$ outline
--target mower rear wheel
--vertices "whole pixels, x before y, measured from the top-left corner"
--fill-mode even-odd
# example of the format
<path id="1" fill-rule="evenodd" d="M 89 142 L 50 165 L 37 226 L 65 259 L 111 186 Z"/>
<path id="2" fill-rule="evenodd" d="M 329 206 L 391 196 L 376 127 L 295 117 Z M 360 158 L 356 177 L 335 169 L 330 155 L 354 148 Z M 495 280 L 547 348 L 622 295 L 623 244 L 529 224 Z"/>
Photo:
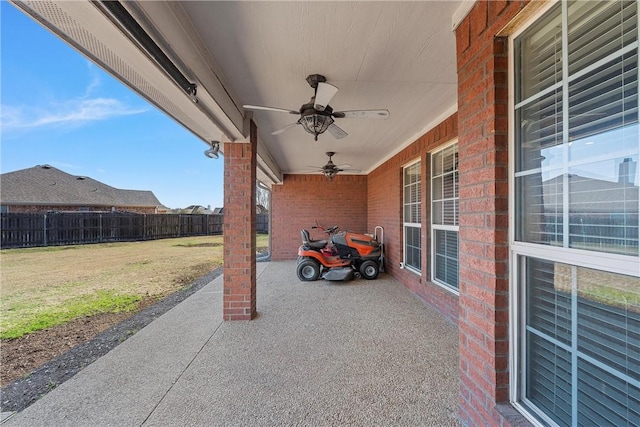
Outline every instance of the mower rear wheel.
<path id="1" fill-rule="evenodd" d="M 316 261 L 312 259 L 307 258 L 299 262 L 297 266 L 297 274 L 298 278 L 302 281 L 314 281 L 318 279 L 320 275 L 320 264 Z"/>
<path id="2" fill-rule="evenodd" d="M 368 280 L 374 280 L 378 275 L 379 271 L 379 267 L 377 262 L 371 260 L 367 260 L 362 263 L 359 269 L 360 272 L 363 277 Z"/>

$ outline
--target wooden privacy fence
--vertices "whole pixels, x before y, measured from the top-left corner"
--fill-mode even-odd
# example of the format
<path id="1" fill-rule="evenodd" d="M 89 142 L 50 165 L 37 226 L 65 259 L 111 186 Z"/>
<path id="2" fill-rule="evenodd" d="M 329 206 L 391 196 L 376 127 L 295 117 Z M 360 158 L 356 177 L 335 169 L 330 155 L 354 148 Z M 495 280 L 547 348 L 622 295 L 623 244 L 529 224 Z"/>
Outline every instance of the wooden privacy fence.
<path id="1" fill-rule="evenodd" d="M 223 233 L 223 214 L 138 214 L 116 213 L 64 213 L 31 214 L 27 213 L 0 213 L 1 225 L 1 248 L 18 248 L 108 242 L 150 240 L 168 238 L 209 235 L 219 235 Z M 268 233 L 268 214 L 258 215 L 258 233 Z"/>

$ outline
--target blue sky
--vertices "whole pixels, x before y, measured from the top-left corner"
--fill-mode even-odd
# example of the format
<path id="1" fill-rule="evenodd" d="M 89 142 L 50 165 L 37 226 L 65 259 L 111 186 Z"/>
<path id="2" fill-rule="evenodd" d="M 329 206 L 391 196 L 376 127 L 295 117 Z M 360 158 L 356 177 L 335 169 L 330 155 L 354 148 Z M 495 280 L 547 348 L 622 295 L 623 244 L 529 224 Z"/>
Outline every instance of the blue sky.
<path id="1" fill-rule="evenodd" d="M 152 191 L 164 206 L 177 208 L 195 205 L 218 207 L 223 206 L 223 158 L 212 160 L 203 155 L 208 145 L 133 92 L 5 0 L 0 0 L 1 55 L 0 62 L 1 107 L 0 114 L 0 168 L 3 173 L 45 164 L 49 164 L 70 174 L 87 176 L 117 188 Z"/>

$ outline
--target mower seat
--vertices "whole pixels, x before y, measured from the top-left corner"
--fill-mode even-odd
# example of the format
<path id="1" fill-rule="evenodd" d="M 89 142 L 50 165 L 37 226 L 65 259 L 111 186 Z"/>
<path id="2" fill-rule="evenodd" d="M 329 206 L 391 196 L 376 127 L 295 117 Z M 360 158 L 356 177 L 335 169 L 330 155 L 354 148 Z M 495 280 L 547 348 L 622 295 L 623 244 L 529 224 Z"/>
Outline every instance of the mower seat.
<path id="1" fill-rule="evenodd" d="M 310 237 L 308 230 L 303 229 L 301 232 L 302 239 L 303 245 L 304 245 L 312 249 L 320 249 L 324 248 L 327 244 L 327 240 L 311 240 Z"/>

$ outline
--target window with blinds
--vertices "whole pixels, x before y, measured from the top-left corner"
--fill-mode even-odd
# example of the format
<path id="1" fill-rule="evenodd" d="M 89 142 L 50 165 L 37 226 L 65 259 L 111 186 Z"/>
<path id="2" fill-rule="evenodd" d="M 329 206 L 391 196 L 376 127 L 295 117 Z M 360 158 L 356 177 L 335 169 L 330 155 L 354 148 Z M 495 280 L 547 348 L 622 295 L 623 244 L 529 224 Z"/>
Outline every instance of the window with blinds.
<path id="1" fill-rule="evenodd" d="M 431 203 L 433 247 L 432 277 L 434 281 L 455 289 L 458 289 L 458 200 L 458 145 L 454 144 L 440 151 L 433 153 L 431 172 L 432 199 Z"/>
<path id="2" fill-rule="evenodd" d="M 516 69 L 520 70 L 516 87 L 516 186 L 519 190 L 517 204 L 519 211 L 516 237 L 518 241 L 638 256 L 639 156 L 638 105 L 638 51 L 637 2 L 627 1 L 603 2 L 576 1 L 565 6 L 568 20 L 565 36 L 566 52 L 562 50 L 563 37 L 560 5 L 516 40 Z"/>
<path id="3" fill-rule="evenodd" d="M 529 362 L 526 371 L 523 399 L 559 425 L 639 425 L 640 421 L 640 291 L 637 278 L 524 256 L 522 270 L 526 272 L 526 357 Z"/>
<path id="4" fill-rule="evenodd" d="M 513 40 L 514 79 L 514 172 L 512 194 L 515 209 L 513 242 L 516 300 L 517 346 L 515 371 L 519 372 L 515 401 L 539 422 L 546 425 L 588 426 L 593 425 L 640 426 L 640 267 L 636 270 L 628 265 L 640 265 L 639 236 L 640 141 L 638 99 L 638 1 L 560 1 Z M 604 256 L 591 256 L 596 251 Z"/>
<path id="5" fill-rule="evenodd" d="M 421 162 L 419 161 L 404 168 L 403 173 L 403 215 L 404 221 L 403 225 L 404 231 L 404 263 L 406 267 L 417 272 L 421 272 L 421 258 L 422 254 L 421 235 L 421 206 L 422 202 L 421 193 Z"/>

